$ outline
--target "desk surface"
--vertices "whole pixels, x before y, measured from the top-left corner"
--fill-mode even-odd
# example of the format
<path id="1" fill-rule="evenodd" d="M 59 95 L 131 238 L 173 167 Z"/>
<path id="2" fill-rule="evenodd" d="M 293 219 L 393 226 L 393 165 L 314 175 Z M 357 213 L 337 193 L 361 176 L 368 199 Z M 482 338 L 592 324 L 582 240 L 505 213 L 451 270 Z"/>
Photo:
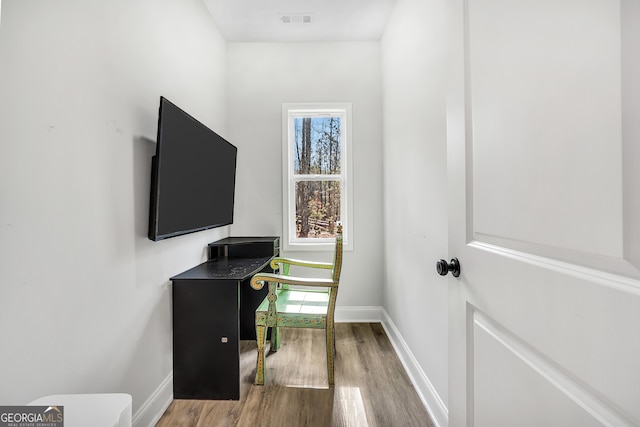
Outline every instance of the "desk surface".
<path id="1" fill-rule="evenodd" d="M 256 273 L 261 271 L 271 260 L 272 256 L 266 257 L 242 258 L 220 258 L 208 261 L 175 276 L 170 280 L 209 280 L 213 279 L 224 280 L 244 280 Z"/>

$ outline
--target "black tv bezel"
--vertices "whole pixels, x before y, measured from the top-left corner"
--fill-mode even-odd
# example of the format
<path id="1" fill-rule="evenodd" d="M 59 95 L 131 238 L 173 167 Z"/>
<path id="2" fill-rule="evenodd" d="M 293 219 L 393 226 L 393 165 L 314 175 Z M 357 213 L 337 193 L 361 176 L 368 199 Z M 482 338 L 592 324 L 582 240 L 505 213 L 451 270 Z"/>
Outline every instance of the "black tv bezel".
<path id="1" fill-rule="evenodd" d="M 237 147 L 198 120 L 164 96 L 160 96 L 160 103 L 158 115 L 158 120 L 156 146 L 156 153 L 152 156 L 150 192 L 149 221 L 148 238 L 153 241 L 158 241 L 220 227 L 233 224 L 235 212 L 235 189 L 237 170 Z M 158 229 L 159 209 L 158 202 L 160 189 L 158 184 L 160 155 L 161 150 L 162 132 L 163 107 L 166 102 L 170 104 L 196 123 L 205 128 L 218 137 L 221 141 L 225 142 L 235 149 L 233 183 L 234 190 L 231 202 L 231 217 L 229 222 L 213 223 L 200 227 L 188 229 L 162 234 L 158 234 Z"/>

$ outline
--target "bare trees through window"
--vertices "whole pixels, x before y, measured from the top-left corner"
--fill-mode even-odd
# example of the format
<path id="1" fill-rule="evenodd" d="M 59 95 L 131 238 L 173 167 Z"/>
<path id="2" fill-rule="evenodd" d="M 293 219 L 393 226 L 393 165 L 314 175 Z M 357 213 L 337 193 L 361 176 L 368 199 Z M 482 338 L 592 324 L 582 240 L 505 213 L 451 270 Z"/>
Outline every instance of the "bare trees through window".
<path id="1" fill-rule="evenodd" d="M 326 238 L 335 236 L 337 222 L 341 220 L 341 195 L 342 169 L 341 165 L 342 147 L 341 133 L 342 129 L 341 117 L 332 115 L 320 116 L 312 115 L 308 117 L 296 117 L 293 122 L 294 152 L 295 204 L 296 238 Z"/>

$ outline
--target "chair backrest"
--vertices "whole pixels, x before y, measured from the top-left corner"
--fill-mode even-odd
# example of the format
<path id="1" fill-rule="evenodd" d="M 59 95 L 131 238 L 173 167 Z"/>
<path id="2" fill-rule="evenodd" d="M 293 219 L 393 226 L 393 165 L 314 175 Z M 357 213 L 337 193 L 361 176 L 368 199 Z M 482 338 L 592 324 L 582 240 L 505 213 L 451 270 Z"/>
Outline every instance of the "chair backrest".
<path id="1" fill-rule="evenodd" d="M 342 263 L 343 247 L 342 224 L 338 224 L 336 239 L 334 255 L 332 277 L 333 282 L 339 282 L 341 271 Z"/>

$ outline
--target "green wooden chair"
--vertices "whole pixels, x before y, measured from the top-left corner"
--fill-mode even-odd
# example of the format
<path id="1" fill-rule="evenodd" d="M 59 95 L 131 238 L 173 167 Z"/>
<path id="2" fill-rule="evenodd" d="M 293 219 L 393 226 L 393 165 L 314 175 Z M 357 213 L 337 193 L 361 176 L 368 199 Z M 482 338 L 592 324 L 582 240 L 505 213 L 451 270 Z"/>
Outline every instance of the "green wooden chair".
<path id="1" fill-rule="evenodd" d="M 342 226 L 338 225 L 333 263 L 303 261 L 277 257 L 271 261 L 272 269 L 278 269 L 279 274 L 257 273 L 251 280 L 251 286 L 258 291 L 267 282 L 269 293 L 256 310 L 255 320 L 258 351 L 255 382 L 256 385 L 264 385 L 265 375 L 265 348 L 267 329 L 271 328 L 270 351 L 275 353 L 280 347 L 280 327 L 313 328 L 326 329 L 326 354 L 329 386 L 334 386 L 334 367 L 335 343 L 334 314 L 342 262 Z M 289 275 L 289 266 L 331 270 L 331 278 L 318 278 L 295 277 Z M 297 285 L 290 289 L 289 285 Z"/>

